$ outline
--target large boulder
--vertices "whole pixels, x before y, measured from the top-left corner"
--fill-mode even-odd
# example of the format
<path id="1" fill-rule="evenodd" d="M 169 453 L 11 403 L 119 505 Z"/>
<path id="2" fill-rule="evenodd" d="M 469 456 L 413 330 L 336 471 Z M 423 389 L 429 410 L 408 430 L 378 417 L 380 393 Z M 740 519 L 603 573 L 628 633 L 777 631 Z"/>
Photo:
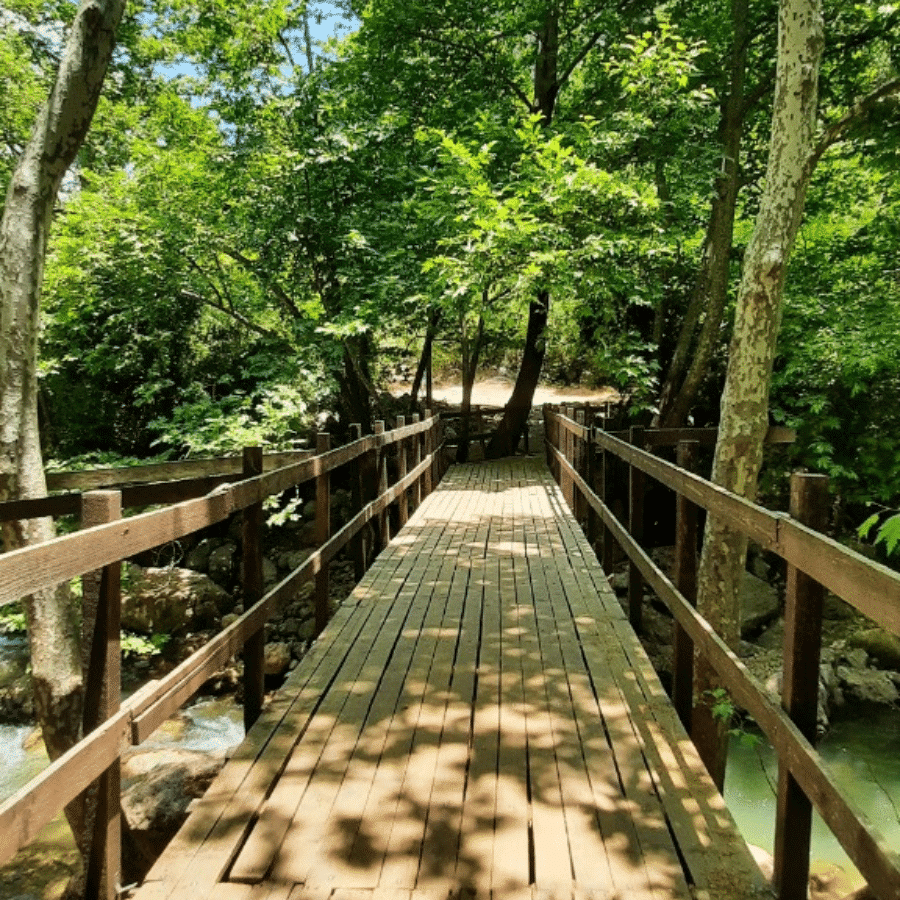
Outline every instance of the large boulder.
<path id="1" fill-rule="evenodd" d="M 122 601 L 122 628 L 141 634 L 169 634 L 187 631 L 201 627 L 215 627 L 217 616 L 232 606 L 230 595 L 205 575 L 188 569 L 173 567 L 143 569 L 129 565 Z"/>
<path id="2" fill-rule="evenodd" d="M 185 561 L 186 567 L 198 571 L 206 573 L 208 570 L 210 555 L 225 542 L 220 538 L 204 538 L 189 552 Z"/>
<path id="3" fill-rule="evenodd" d="M 231 541 L 226 541 L 212 551 L 208 559 L 207 569 L 209 576 L 215 583 L 224 588 L 231 585 L 237 568 L 237 548 L 235 543 Z"/>
<path id="4" fill-rule="evenodd" d="M 264 672 L 266 676 L 279 677 L 285 675 L 289 669 L 292 659 L 291 648 L 286 642 L 270 642 L 265 645 L 264 656 Z"/>
<path id="5" fill-rule="evenodd" d="M 896 703 L 900 698 L 900 694 L 895 683 L 888 673 L 872 669 L 843 666 L 838 666 L 836 672 L 842 694 L 844 699 L 884 705 Z"/>
<path id="6" fill-rule="evenodd" d="M 226 755 L 180 749 L 134 750 L 122 758 L 122 808 L 126 820 L 128 841 L 131 845 L 125 859 L 131 870 L 126 873 L 126 880 L 141 880 L 186 819 L 191 801 L 202 796 L 224 764 Z"/>
<path id="7" fill-rule="evenodd" d="M 777 589 L 748 571 L 744 571 L 741 587 L 742 622 L 741 628 L 742 638 L 750 639 L 761 632 L 764 628 L 779 616 L 781 609 L 779 593 Z"/>
<path id="8" fill-rule="evenodd" d="M 865 651 L 868 656 L 881 668 L 900 671 L 900 638 L 881 628 L 874 628 L 856 633 L 850 640 L 850 644 Z"/>

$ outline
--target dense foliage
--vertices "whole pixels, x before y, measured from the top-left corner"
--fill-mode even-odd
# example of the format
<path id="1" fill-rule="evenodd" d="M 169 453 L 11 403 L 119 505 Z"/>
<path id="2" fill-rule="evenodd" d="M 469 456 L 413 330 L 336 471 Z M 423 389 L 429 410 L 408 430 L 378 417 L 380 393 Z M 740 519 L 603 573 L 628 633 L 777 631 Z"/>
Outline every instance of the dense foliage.
<path id="1" fill-rule="evenodd" d="M 438 322 L 439 357 L 451 375 L 463 344 L 481 327 L 484 365 L 517 364 L 530 302 L 538 291 L 552 298 L 544 346 L 544 378 L 612 384 L 627 396 L 633 416 L 652 415 L 694 290 L 718 170 L 734 21 L 718 2 L 586 2 L 469 4 L 372 0 L 340 6 L 251 1 L 240 5 L 147 0 L 130 10 L 98 117 L 64 188 L 46 270 L 41 402 L 46 456 L 59 460 L 112 453 L 184 455 L 227 450 L 258 439 L 288 444 L 304 436 L 322 410 L 336 410 L 341 426 L 377 417 L 380 391 L 398 364 L 414 370 L 429 321 Z M 850 521 L 862 521 L 867 502 L 889 509 L 900 504 L 898 333 L 900 200 L 897 94 L 897 4 L 833 3 L 826 10 L 829 41 L 822 77 L 822 151 L 787 286 L 787 304 L 773 389 L 773 420 L 798 428 L 798 442 L 782 462 L 828 472 Z M 692 422 L 715 422 L 730 328 L 728 310 L 760 193 L 773 79 L 774 3 L 748 3 L 739 187 L 725 311 L 693 410 Z M 37 0 L 7 0 L 0 8 L 0 66 L 15 75 L 0 87 L 0 184 L 4 188 L 50 78 L 71 4 Z M 552 54 L 554 67 L 553 110 L 541 107 L 536 73 Z M 325 41 L 309 37 L 325 14 L 348 36 Z"/>

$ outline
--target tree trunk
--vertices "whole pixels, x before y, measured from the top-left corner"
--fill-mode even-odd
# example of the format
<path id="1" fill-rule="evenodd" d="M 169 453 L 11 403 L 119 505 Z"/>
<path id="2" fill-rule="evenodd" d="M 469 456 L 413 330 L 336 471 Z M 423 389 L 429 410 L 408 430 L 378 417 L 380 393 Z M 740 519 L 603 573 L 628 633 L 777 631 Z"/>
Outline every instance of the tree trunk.
<path id="1" fill-rule="evenodd" d="M 470 346 L 463 322 L 462 337 L 463 348 L 462 357 L 462 395 L 460 425 L 456 459 L 457 463 L 464 463 L 468 461 L 468 456 L 471 428 L 471 401 L 484 332 L 484 321 L 483 316 L 479 316 L 475 339 Z"/>
<path id="2" fill-rule="evenodd" d="M 115 33 L 124 11 L 124 0 L 83 0 L 68 34 L 55 82 L 46 104 L 37 115 L 33 132 L 12 175 L 0 223 L 0 500 L 31 498 L 46 495 L 38 422 L 37 366 L 41 292 L 48 237 L 58 190 L 90 127 L 115 43 Z M 69 591 L 64 586 L 25 598 L 36 712 L 50 759 L 56 759 L 80 738 L 83 696 L 80 631 Z M 51 519 L 6 523 L 2 532 L 4 550 L 46 541 L 56 533 Z M 88 854 L 90 842 L 83 798 L 67 807 L 67 815 L 82 855 Z"/>
<path id="3" fill-rule="evenodd" d="M 712 473 L 713 482 L 746 498 L 754 499 L 768 419 L 769 385 L 781 318 L 783 287 L 789 258 L 801 220 L 812 166 L 819 66 L 824 41 L 821 0 L 780 0 L 778 61 L 769 160 L 760 210 L 745 258 L 721 409 L 721 417 Z M 709 516 L 698 577 L 698 609 L 733 648 L 739 647 L 741 614 L 739 592 L 745 560 L 746 539 L 718 517 Z M 715 675 L 699 660 L 694 715 L 694 739 L 715 781 L 722 786 L 727 739 L 724 723 L 714 721 L 710 712 L 708 692 L 716 688 Z"/>
<path id="4" fill-rule="evenodd" d="M 749 0 L 732 0 L 733 38 L 728 92 L 722 108 L 722 167 L 715 180 L 713 201 L 697 280 L 661 394 L 657 422 L 662 427 L 679 427 L 684 424 L 705 377 L 718 339 L 727 295 L 735 213 L 739 187 L 740 153 L 744 115 L 744 88 L 749 37 Z M 692 358 L 690 352 L 697 326 L 704 311 L 703 323 Z"/>
<path id="5" fill-rule="evenodd" d="M 535 390 L 538 383 L 545 353 L 544 335 L 546 328 L 550 298 L 548 291 L 542 291 L 530 304 L 525 346 L 516 382 L 510 399 L 506 405 L 503 416 L 488 445 L 485 456 L 490 460 L 514 454 L 519 441 L 527 425 Z"/>
<path id="6" fill-rule="evenodd" d="M 486 451 L 486 458 L 491 459 L 512 455 L 526 429 L 545 354 L 545 333 L 549 312 L 550 290 L 540 290 L 530 304 L 525 345 L 516 382 L 500 423 L 492 436 Z M 555 3 L 549 3 L 543 28 L 540 34 L 534 74 L 534 95 L 533 110 L 541 114 L 544 127 L 548 127 L 552 122 L 560 86 L 558 68 L 559 46 L 559 11 Z"/>
<path id="7" fill-rule="evenodd" d="M 372 401 L 374 393 L 368 371 L 369 341 L 366 335 L 356 339 L 346 339 L 343 343 L 343 368 L 336 374 L 341 390 L 340 402 L 345 424 L 356 423 L 360 424 L 364 434 L 371 434 L 373 430 Z"/>
<path id="8" fill-rule="evenodd" d="M 423 379 L 431 365 L 433 342 L 440 322 L 441 312 L 438 308 L 431 312 L 427 326 L 424 344 L 412 385 L 408 413 L 411 414 L 416 411 L 418 396 Z"/>

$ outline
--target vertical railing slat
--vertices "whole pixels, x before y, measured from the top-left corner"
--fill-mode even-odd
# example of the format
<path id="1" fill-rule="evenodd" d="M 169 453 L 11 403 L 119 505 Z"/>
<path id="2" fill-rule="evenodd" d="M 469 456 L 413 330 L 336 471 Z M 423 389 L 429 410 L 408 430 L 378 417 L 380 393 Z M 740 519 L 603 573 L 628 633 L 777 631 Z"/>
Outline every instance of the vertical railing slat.
<path id="1" fill-rule="evenodd" d="M 629 533 L 638 544 L 643 541 L 644 527 L 644 474 L 634 466 L 629 466 Z M 628 598 L 629 620 L 636 633 L 642 632 L 642 615 L 643 581 L 640 571 L 635 563 L 629 562 Z M 632 445 L 643 449 L 643 428 L 636 426 L 630 428 L 629 439 Z"/>
<path id="2" fill-rule="evenodd" d="M 816 740 L 824 590 L 822 586 L 793 566 L 788 566 L 786 592 L 782 705 L 800 731 L 812 742 Z M 812 807 L 809 799 L 784 767 L 780 765 L 774 853 L 774 882 L 781 900 L 806 900 L 808 886 Z M 826 528 L 828 509 L 828 477 L 796 472 L 791 478 L 790 515 L 802 523 L 820 532 Z"/>
<path id="3" fill-rule="evenodd" d="M 677 589 L 691 603 L 696 603 L 698 515 L 697 507 L 678 492 L 676 498 L 676 541 L 673 580 Z M 673 668 L 672 701 L 686 730 L 690 733 L 693 699 L 694 644 L 682 627 L 676 622 L 673 627 Z M 680 441 L 677 446 L 677 464 L 686 471 L 694 472 L 696 468 L 696 456 L 699 443 L 695 441 Z"/>
<path id="4" fill-rule="evenodd" d="M 327 542 L 331 535 L 331 497 L 330 472 L 319 472 L 316 477 L 316 493 L 315 497 L 316 509 L 316 542 L 320 547 Z M 320 634 L 327 624 L 329 615 L 330 565 L 324 561 L 315 578 L 315 634 Z M 331 438 L 329 433 L 318 433 L 316 447 L 317 456 L 326 453 L 331 449 Z"/>
<path id="5" fill-rule="evenodd" d="M 87 665 L 83 722 L 86 735 L 119 711 L 121 692 L 121 561 L 83 577 L 83 636 Z M 93 808 L 93 830 L 86 876 L 85 897 L 100 900 L 117 900 L 121 883 L 121 857 L 122 835 L 120 811 L 121 781 L 121 764 L 117 759 L 98 780 L 95 792 L 89 792 L 89 803 Z M 121 491 L 93 491 L 82 495 L 81 525 L 86 528 L 120 519 L 122 514 Z"/>
<path id="6" fill-rule="evenodd" d="M 242 531 L 242 585 L 244 608 L 248 609 L 262 598 L 263 592 L 262 559 L 262 530 L 263 518 L 262 503 L 256 503 L 244 509 Z M 243 653 L 244 667 L 243 679 L 244 685 L 244 720 L 245 730 L 249 730 L 258 718 L 262 710 L 264 695 L 264 665 L 265 627 L 263 626 L 245 641 Z M 242 474 L 245 479 L 255 477 L 263 472 L 263 453 L 261 447 L 248 447 L 243 449 Z"/>

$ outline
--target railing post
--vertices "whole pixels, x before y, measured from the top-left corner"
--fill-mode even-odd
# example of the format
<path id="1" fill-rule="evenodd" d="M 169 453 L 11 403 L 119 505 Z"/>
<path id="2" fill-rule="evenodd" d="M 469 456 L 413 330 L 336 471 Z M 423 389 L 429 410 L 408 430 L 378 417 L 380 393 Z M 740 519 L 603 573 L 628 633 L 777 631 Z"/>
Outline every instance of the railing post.
<path id="1" fill-rule="evenodd" d="M 548 404 L 545 403 L 542 408 L 542 416 L 544 437 L 545 457 L 548 468 L 552 470 L 552 454 L 550 448 L 551 441 L 550 422 L 550 418 L 551 412 Z"/>
<path id="2" fill-rule="evenodd" d="M 644 526 L 644 474 L 633 465 L 629 465 L 629 533 L 638 544 L 643 540 Z M 639 568 L 631 561 L 629 565 L 628 596 L 629 620 L 635 632 L 640 633 L 642 629 L 642 614 L 643 582 Z M 641 448 L 643 443 L 643 428 L 636 426 L 630 428 L 629 441 L 633 446 Z"/>
<path id="3" fill-rule="evenodd" d="M 398 482 L 403 480 L 407 473 L 407 440 L 400 440 L 396 445 L 397 464 L 398 476 Z M 400 495 L 398 499 L 398 519 L 400 528 L 404 527 L 408 520 L 409 512 L 408 499 L 406 489 Z M 397 417 L 396 426 L 398 430 L 405 427 L 405 417 L 401 415 Z"/>
<path id="4" fill-rule="evenodd" d="M 816 738 L 823 602 L 824 590 L 821 585 L 790 564 L 787 569 L 782 706 L 805 737 L 814 743 Z M 779 893 L 779 900 L 806 900 L 808 885 L 812 806 L 810 801 L 784 766 L 780 763 L 778 797 L 774 852 L 774 869 L 773 882 Z M 821 475 L 795 473 L 791 478 L 790 515 L 800 522 L 818 531 L 826 529 L 828 509 L 828 477 Z"/>
<path id="5" fill-rule="evenodd" d="M 320 471 L 316 476 L 315 484 L 316 524 L 316 542 L 321 548 L 331 537 L 331 508 L 330 472 Z M 315 577 L 315 634 L 318 635 L 326 627 L 329 617 L 330 566 L 328 562 L 323 562 Z M 327 453 L 331 448 L 331 436 L 327 433 L 317 433 L 316 452 L 318 456 Z"/>
<path id="6" fill-rule="evenodd" d="M 262 554 L 261 538 L 263 514 L 262 503 L 256 503 L 244 509 L 242 529 L 242 589 L 245 611 L 257 603 L 263 595 Z M 243 679 L 244 685 L 244 730 L 248 732 L 261 713 L 264 699 L 264 662 L 265 630 L 264 625 L 246 640 L 243 651 L 244 667 Z M 261 447 L 248 447 L 243 450 L 242 475 L 245 480 L 261 474 L 263 469 L 263 453 Z"/>
<path id="7" fill-rule="evenodd" d="M 354 515 L 359 513 L 364 506 L 362 456 L 358 456 L 352 461 L 350 478 L 351 488 L 351 499 Z M 353 560 L 355 581 L 359 582 L 363 577 L 367 569 L 365 554 L 364 529 L 360 529 L 351 540 L 350 551 Z M 361 440 L 361 424 L 350 424 L 351 443 Z"/>
<path id="8" fill-rule="evenodd" d="M 602 491 L 601 496 L 604 504 L 609 510 L 610 506 L 612 476 L 612 468 L 614 464 L 613 454 L 603 449 L 601 459 L 601 465 Z M 612 531 L 604 524 L 602 528 L 602 548 L 601 557 L 602 567 L 607 575 L 611 575 L 614 562 L 614 552 L 615 543 Z"/>
<path id="9" fill-rule="evenodd" d="M 580 435 L 573 438 L 573 465 L 575 469 L 582 478 L 586 478 L 587 441 Z M 588 506 L 586 496 L 576 486 L 573 479 L 574 513 L 577 522 L 584 528 L 586 516 L 586 510 Z M 575 420 L 578 425 L 585 426 L 585 410 L 575 410 Z"/>
<path id="10" fill-rule="evenodd" d="M 413 450 L 411 463 L 412 468 L 416 468 L 422 461 L 421 449 L 421 434 L 415 434 L 412 440 L 412 448 Z M 413 508 L 417 509 L 421 503 L 422 495 L 421 477 L 416 478 L 412 486 L 412 496 Z M 413 424 L 418 424 L 420 421 L 420 414 L 414 413 L 412 417 Z"/>
<path id="11" fill-rule="evenodd" d="M 387 488 L 386 451 L 384 447 L 376 449 L 376 498 L 380 498 Z M 387 546 L 390 540 L 388 509 L 383 509 L 376 517 L 379 546 L 379 552 Z M 375 437 L 383 436 L 385 432 L 385 421 L 375 421 L 374 426 Z"/>
<path id="12" fill-rule="evenodd" d="M 560 483 L 565 500 L 571 511 L 574 501 L 574 484 L 566 468 L 561 466 L 560 477 Z M 567 426 L 561 423 L 560 443 L 563 457 L 570 465 L 572 462 L 572 441 L 573 437 Z M 566 419 L 572 419 L 575 411 L 569 406 L 561 410 Z"/>
<path id="13" fill-rule="evenodd" d="M 83 619 L 82 632 L 86 666 L 83 729 L 86 735 L 119 711 L 121 690 L 121 657 L 120 634 L 121 602 L 121 561 L 83 576 Z M 87 870 L 85 896 L 102 900 L 117 900 L 121 883 L 121 821 L 120 817 L 121 765 L 118 759 L 98 778 L 90 857 Z M 81 527 L 87 528 L 120 519 L 122 512 L 121 493 L 117 491 L 93 491 L 82 495 Z"/>
<path id="14" fill-rule="evenodd" d="M 678 591 L 692 604 L 696 604 L 697 576 L 697 507 L 678 492 L 676 498 L 676 541 L 673 580 Z M 690 733 L 693 700 L 694 644 L 677 620 L 674 625 L 673 646 L 673 672 L 672 695 L 673 704 L 686 730 Z M 677 450 L 677 465 L 689 472 L 695 471 L 698 441 L 678 441 Z"/>
<path id="15" fill-rule="evenodd" d="M 586 417 L 587 437 L 585 447 L 585 477 L 588 484 L 594 493 L 598 494 L 595 436 L 593 413 L 589 405 L 586 410 Z M 596 552 L 596 546 L 600 532 L 601 521 L 594 507 L 588 502 L 586 511 L 587 519 L 587 533 L 588 541 L 593 551 Z"/>
<path id="16" fill-rule="evenodd" d="M 432 476 L 433 470 L 433 463 L 426 468 L 422 478 L 423 486 L 423 496 L 426 497 L 433 491 L 433 480 Z M 424 457 L 426 458 L 431 454 L 433 447 L 433 437 L 432 428 L 430 427 L 424 434 Z M 434 414 L 429 407 L 425 412 L 425 416 L 426 420 L 430 420 Z"/>

